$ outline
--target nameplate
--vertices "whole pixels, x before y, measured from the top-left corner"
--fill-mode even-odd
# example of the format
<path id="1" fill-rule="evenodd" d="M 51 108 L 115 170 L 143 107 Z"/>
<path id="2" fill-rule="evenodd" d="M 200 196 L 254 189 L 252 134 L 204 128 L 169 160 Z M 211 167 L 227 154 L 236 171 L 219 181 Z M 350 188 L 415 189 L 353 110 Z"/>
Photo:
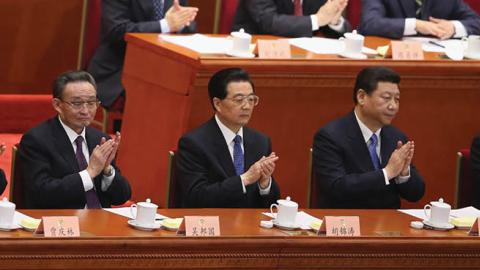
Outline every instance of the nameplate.
<path id="1" fill-rule="evenodd" d="M 471 228 L 468 234 L 472 236 L 479 236 L 480 226 L 480 218 L 477 218 Z"/>
<path id="2" fill-rule="evenodd" d="M 277 40 L 258 40 L 258 46 L 259 58 L 270 59 L 290 59 L 291 57 L 291 52 L 290 45 L 287 39 L 281 39 Z"/>
<path id="3" fill-rule="evenodd" d="M 408 41 L 392 41 L 392 58 L 395 60 L 423 60 L 424 56 L 421 43 L 417 42 Z"/>
<path id="4" fill-rule="evenodd" d="M 34 234 L 44 234 L 45 237 L 59 238 L 72 237 L 80 237 L 79 220 L 77 216 L 49 216 L 44 218 L 43 216 L 40 224 Z"/>
<path id="5" fill-rule="evenodd" d="M 327 237 L 353 237 L 361 235 L 360 230 L 360 222 L 358 216 L 325 216 L 323 222 L 319 231 L 319 234 L 325 233 Z"/>
<path id="6" fill-rule="evenodd" d="M 185 216 L 184 220 L 185 226 L 185 235 L 191 237 L 209 237 L 220 236 L 219 216 Z"/>

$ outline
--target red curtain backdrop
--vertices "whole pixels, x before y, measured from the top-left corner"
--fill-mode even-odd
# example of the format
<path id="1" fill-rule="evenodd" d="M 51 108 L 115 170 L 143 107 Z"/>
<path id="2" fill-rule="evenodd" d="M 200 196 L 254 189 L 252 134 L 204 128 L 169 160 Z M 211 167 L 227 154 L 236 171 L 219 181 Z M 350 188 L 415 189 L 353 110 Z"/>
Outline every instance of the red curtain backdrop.
<path id="1" fill-rule="evenodd" d="M 238 3 L 238 0 L 222 0 L 221 11 L 219 30 L 219 33 L 224 34 L 228 34 L 231 32 L 231 28 L 233 23 L 233 21 Z"/>

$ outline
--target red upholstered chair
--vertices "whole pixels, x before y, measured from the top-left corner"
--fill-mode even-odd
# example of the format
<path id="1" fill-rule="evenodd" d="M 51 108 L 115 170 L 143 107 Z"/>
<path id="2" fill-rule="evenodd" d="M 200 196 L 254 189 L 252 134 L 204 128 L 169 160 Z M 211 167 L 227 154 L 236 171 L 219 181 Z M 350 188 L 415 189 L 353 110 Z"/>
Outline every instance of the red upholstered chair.
<path id="1" fill-rule="evenodd" d="M 470 5 L 470 7 L 476 11 L 476 12 L 480 14 L 480 1 L 478 0 L 465 0 L 466 3 Z"/>
<path id="2" fill-rule="evenodd" d="M 10 187 L 9 200 L 16 204 L 16 209 L 21 209 L 25 208 L 24 195 L 24 190 L 23 186 L 21 162 L 19 162 L 19 158 L 18 151 L 19 144 L 13 145 L 12 154 L 11 172 L 10 183 Z"/>
<path id="3" fill-rule="evenodd" d="M 180 187 L 178 186 L 176 174 L 176 151 L 168 151 L 168 170 L 166 182 L 167 183 L 166 190 L 166 199 L 165 208 L 181 208 L 181 200 Z"/>
<path id="4" fill-rule="evenodd" d="M 313 150 L 311 147 L 309 150 L 309 157 L 308 168 L 310 173 L 309 174 L 308 184 L 307 199 L 308 207 L 311 208 L 316 208 L 318 203 L 318 193 L 315 175 L 313 168 Z"/>
<path id="5" fill-rule="evenodd" d="M 88 0 L 87 17 L 85 28 L 83 50 L 82 67 L 86 68 L 95 51 L 98 46 L 100 41 L 101 19 L 101 0 Z"/>
<path id="6" fill-rule="evenodd" d="M 222 34 L 228 34 L 231 32 L 231 28 L 233 24 L 233 22 L 238 4 L 238 0 L 222 0 L 221 11 L 221 15 L 219 29 L 219 33 Z"/>
<path id="7" fill-rule="evenodd" d="M 461 149 L 457 154 L 457 167 L 456 176 L 455 199 L 455 208 L 459 208 L 473 205 L 475 202 L 474 185 L 471 173 L 470 156 L 470 149 Z"/>
<path id="8" fill-rule="evenodd" d="M 361 16 L 361 0 L 350 0 L 347 9 L 347 18 L 350 23 L 351 23 L 352 27 L 352 29 L 357 29 L 359 25 Z"/>

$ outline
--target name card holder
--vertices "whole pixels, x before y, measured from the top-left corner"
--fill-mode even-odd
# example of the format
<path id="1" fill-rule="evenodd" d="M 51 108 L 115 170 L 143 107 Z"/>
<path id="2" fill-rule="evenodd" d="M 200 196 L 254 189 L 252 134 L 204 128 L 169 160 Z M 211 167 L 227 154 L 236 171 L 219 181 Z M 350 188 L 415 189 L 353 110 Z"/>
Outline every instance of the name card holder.
<path id="1" fill-rule="evenodd" d="M 77 216 L 45 216 L 44 218 L 43 216 L 39 225 L 33 234 L 44 234 L 45 237 L 57 238 L 80 237 L 79 220 Z"/>
<path id="2" fill-rule="evenodd" d="M 259 58 L 268 59 L 291 59 L 291 50 L 290 45 L 287 39 L 280 39 L 278 40 L 257 40 L 258 46 Z"/>
<path id="3" fill-rule="evenodd" d="M 408 41 L 392 41 L 392 59 L 397 60 L 422 60 L 424 59 L 424 55 L 422 47 L 422 44 L 418 42 Z"/>
<path id="4" fill-rule="evenodd" d="M 319 231 L 318 230 L 318 234 L 326 234 L 327 237 L 355 237 L 361 235 L 360 226 L 359 216 L 325 216 Z"/>
<path id="5" fill-rule="evenodd" d="M 221 235 L 220 228 L 219 220 L 219 216 L 185 216 L 177 232 L 177 235 L 184 235 L 188 237 L 213 237 Z"/>
<path id="6" fill-rule="evenodd" d="M 476 219 L 469 232 L 468 231 L 468 235 L 473 236 L 479 236 L 480 226 L 480 217 Z"/>

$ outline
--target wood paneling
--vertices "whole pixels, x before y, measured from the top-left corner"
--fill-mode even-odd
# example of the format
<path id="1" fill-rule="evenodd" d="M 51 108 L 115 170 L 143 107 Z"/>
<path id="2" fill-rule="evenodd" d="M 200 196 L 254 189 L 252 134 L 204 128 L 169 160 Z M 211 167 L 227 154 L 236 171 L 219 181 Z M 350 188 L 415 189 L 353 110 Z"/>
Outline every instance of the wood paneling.
<path id="1" fill-rule="evenodd" d="M 196 18 L 197 28 L 197 32 L 202 33 L 214 33 L 214 26 L 216 13 L 215 12 L 216 3 L 223 0 L 189 0 L 189 6 L 199 7 L 199 11 Z"/>
<path id="2" fill-rule="evenodd" d="M 82 18 L 82 11 L 84 0 L 70 0 L 66 1 L 50 0 L 1 0 L 0 5 L 0 33 L 3 37 L 0 42 L 0 93 L 51 93 L 51 83 L 59 73 L 69 70 L 76 69 L 78 61 L 79 47 Z"/>

